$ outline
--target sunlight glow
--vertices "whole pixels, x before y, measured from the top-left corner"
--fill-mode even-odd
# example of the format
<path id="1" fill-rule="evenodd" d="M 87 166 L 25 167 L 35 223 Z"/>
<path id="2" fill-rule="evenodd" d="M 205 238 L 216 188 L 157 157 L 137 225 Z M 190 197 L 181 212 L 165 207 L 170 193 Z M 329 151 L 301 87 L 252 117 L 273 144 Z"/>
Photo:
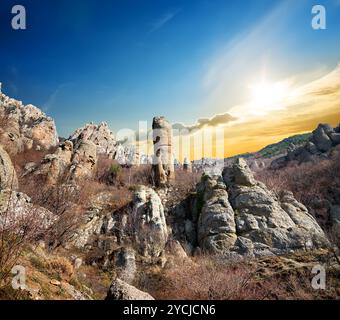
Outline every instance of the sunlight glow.
<path id="1" fill-rule="evenodd" d="M 278 110 L 282 108 L 282 104 L 289 95 L 289 83 L 285 82 L 268 83 L 268 82 L 263 81 L 260 83 L 256 84 L 249 87 L 251 91 L 252 97 L 250 105 L 252 113 L 258 115 L 262 115 L 274 110 Z"/>

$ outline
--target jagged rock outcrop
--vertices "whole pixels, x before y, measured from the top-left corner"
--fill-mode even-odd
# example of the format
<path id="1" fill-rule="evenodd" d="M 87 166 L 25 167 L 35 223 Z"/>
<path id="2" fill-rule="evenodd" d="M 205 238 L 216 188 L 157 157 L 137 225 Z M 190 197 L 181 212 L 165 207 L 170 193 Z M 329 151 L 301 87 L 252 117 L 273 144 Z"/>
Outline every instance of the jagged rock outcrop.
<path id="1" fill-rule="evenodd" d="M 91 176 L 96 166 L 97 161 L 97 157 L 96 146 L 93 142 L 88 140 L 84 140 L 79 142 L 73 154 L 71 168 L 71 177 L 74 179 L 82 178 Z"/>
<path id="2" fill-rule="evenodd" d="M 154 298 L 149 294 L 140 290 L 135 287 L 130 285 L 123 281 L 117 278 L 112 283 L 107 294 L 107 296 L 105 300 L 154 300 Z"/>
<path id="3" fill-rule="evenodd" d="M 127 166 L 137 166 L 142 162 L 137 146 L 130 144 L 117 142 L 113 133 L 106 122 L 103 122 L 98 125 L 92 123 L 88 124 L 81 128 L 78 128 L 68 139 L 73 142 L 76 150 L 83 141 L 89 141 L 93 142 L 96 146 L 97 156 L 101 155 L 105 155 L 109 158 L 116 160 L 120 165 Z"/>
<path id="4" fill-rule="evenodd" d="M 58 136 L 54 120 L 49 117 L 38 108 L 32 105 L 25 105 L 20 101 L 10 98 L 0 92 L 0 119 L 1 123 L 0 130 L 0 143 L 5 147 L 7 151 L 13 154 L 34 148 L 43 149 L 47 150 L 57 145 L 58 143 Z"/>
<path id="5" fill-rule="evenodd" d="M 304 145 L 300 147 L 291 146 L 286 156 L 280 157 L 271 162 L 270 168 L 274 169 L 278 169 L 286 166 L 289 162 L 293 161 L 297 161 L 299 163 L 310 161 L 318 157 L 322 157 L 324 158 L 329 156 L 334 148 L 335 147 L 340 144 L 340 137 L 339 126 L 334 129 L 328 124 L 319 124 L 318 128 L 313 131 L 311 136 L 308 142 Z"/>
<path id="6" fill-rule="evenodd" d="M 236 228 L 234 216 L 234 212 L 228 200 L 228 194 L 226 190 L 226 187 L 221 176 L 214 176 L 204 175 L 201 183 L 198 187 L 198 194 L 203 205 L 199 217 L 197 231 L 198 229 L 198 242 L 201 248 L 208 251 L 213 252 L 223 251 L 233 246 L 237 238 L 236 233 Z"/>
<path id="7" fill-rule="evenodd" d="M 0 190 L 6 189 L 15 190 L 18 188 L 18 182 L 16 172 L 9 156 L 5 150 L 0 146 Z"/>
<path id="8" fill-rule="evenodd" d="M 84 178 L 89 177 L 94 173 L 96 166 L 97 160 L 96 145 L 90 141 L 79 141 L 75 149 L 72 142 L 67 140 L 62 143 L 54 153 L 46 155 L 39 164 L 31 164 L 26 167 L 26 171 L 24 172 L 24 176 L 28 175 L 44 177 L 47 183 L 52 185 L 58 182 L 61 177 L 71 181 Z"/>
<path id="9" fill-rule="evenodd" d="M 235 220 L 238 235 L 251 240 L 256 250 L 256 244 L 269 246 L 265 249 L 275 253 L 284 252 L 297 249 L 306 249 L 316 247 L 321 247 L 327 243 L 326 238 L 321 228 L 303 205 L 295 200 L 291 192 L 283 192 L 278 199 L 275 194 L 267 189 L 265 185 L 255 180 L 252 173 L 243 159 L 238 159 L 233 166 L 225 169 L 223 173 L 224 180 L 227 186 L 231 204 L 235 213 Z"/>
<path id="10" fill-rule="evenodd" d="M 255 180 L 253 174 L 244 160 L 240 158 L 231 166 L 225 168 L 222 175 L 204 175 L 201 182 L 198 186 L 196 200 L 200 205 L 196 209 L 198 213 L 197 235 L 198 245 L 201 249 L 214 253 L 232 253 L 253 256 L 287 253 L 291 250 L 323 247 L 328 244 L 327 238 L 321 228 L 305 207 L 294 198 L 292 192 L 283 192 L 278 196 L 268 190 L 264 184 Z"/>
<path id="11" fill-rule="evenodd" d="M 119 212 L 113 212 L 103 206 L 106 201 L 111 201 L 109 196 L 100 196 L 104 201 L 98 200 L 94 207 L 83 216 L 83 220 L 68 242 L 78 248 L 93 248 L 97 247 L 105 252 L 105 256 L 100 259 L 103 261 L 101 264 L 105 266 L 112 264 L 112 259 L 117 255 L 116 248 L 126 246 L 131 247 L 140 255 L 150 258 L 158 258 L 164 250 L 168 239 L 168 230 L 165 217 L 164 210 L 161 200 L 158 195 L 153 189 L 143 186 L 138 186 L 133 196 L 133 200 Z"/>
<path id="12" fill-rule="evenodd" d="M 113 133 L 106 122 L 103 122 L 98 125 L 92 123 L 88 124 L 81 128 L 78 128 L 69 138 L 70 142 L 71 140 L 77 150 L 79 144 L 80 144 L 84 141 L 89 141 L 93 142 L 96 146 L 97 154 L 103 154 L 107 155 L 112 158 L 113 158 L 116 152 L 117 143 Z"/>
<path id="13" fill-rule="evenodd" d="M 153 189 L 143 186 L 139 186 L 135 192 L 133 198 L 132 221 L 132 225 L 135 245 L 139 253 L 145 256 L 158 257 L 164 249 L 168 238 L 168 232 L 164 213 L 164 209 L 160 198 Z"/>
<path id="14" fill-rule="evenodd" d="M 153 134 L 154 151 L 153 168 L 155 183 L 158 187 L 167 185 L 173 181 L 175 176 L 174 170 L 173 147 L 173 136 L 172 127 L 170 123 L 163 117 L 155 117 L 152 124 Z"/>

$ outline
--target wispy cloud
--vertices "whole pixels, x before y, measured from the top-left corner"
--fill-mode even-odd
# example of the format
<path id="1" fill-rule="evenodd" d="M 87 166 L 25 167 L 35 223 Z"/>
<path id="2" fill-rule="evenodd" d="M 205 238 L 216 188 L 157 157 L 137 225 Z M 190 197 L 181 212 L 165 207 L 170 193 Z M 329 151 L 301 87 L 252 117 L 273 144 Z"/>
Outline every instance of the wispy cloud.
<path id="1" fill-rule="evenodd" d="M 149 32 L 152 33 L 160 29 L 165 25 L 171 21 L 181 10 L 182 9 L 175 9 L 177 10 L 170 11 L 164 14 L 152 23 L 152 26 Z"/>
<path id="2" fill-rule="evenodd" d="M 58 96 L 63 89 L 73 84 L 71 83 L 64 83 L 60 85 L 59 85 L 51 94 L 48 98 L 46 102 L 43 106 L 42 108 L 44 112 L 46 112 L 51 109 L 54 105 L 56 101 Z"/>

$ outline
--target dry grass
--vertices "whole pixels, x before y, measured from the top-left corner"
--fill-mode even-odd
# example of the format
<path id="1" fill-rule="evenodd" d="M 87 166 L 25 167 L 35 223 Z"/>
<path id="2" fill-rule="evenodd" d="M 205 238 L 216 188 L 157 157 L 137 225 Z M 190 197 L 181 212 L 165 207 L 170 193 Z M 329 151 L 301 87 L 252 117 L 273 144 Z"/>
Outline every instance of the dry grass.
<path id="1" fill-rule="evenodd" d="M 144 273 L 138 287 L 148 292 L 157 299 L 163 300 L 167 299 L 184 300 L 274 300 L 299 299 L 303 300 L 320 299 L 338 299 L 340 295 L 339 282 L 340 268 L 331 268 L 327 269 L 327 290 L 314 290 L 311 285 L 312 274 L 311 269 L 315 261 L 311 264 L 300 267 L 290 261 L 279 257 L 267 258 L 265 260 L 229 262 L 224 258 L 215 256 L 199 256 L 190 261 L 183 262 L 152 274 Z"/>
<path id="2" fill-rule="evenodd" d="M 47 269 L 50 273 L 53 276 L 58 279 L 63 280 L 70 280 L 74 273 L 74 269 L 72 264 L 71 264 L 69 260 L 63 257 L 57 257 L 48 261 L 47 265 Z"/>
<path id="3" fill-rule="evenodd" d="M 316 163 L 311 162 L 303 163 L 299 165 L 295 164 L 278 170 L 273 170 L 267 169 L 260 172 L 256 173 L 256 178 L 266 184 L 268 188 L 274 191 L 278 194 L 283 190 L 289 190 L 293 192 L 296 199 L 304 204 L 319 221 L 324 226 L 328 223 L 328 207 L 324 200 L 334 203 L 340 200 L 338 195 L 333 194 L 335 190 L 340 188 L 340 154 L 335 154 L 330 160 L 321 160 Z"/>

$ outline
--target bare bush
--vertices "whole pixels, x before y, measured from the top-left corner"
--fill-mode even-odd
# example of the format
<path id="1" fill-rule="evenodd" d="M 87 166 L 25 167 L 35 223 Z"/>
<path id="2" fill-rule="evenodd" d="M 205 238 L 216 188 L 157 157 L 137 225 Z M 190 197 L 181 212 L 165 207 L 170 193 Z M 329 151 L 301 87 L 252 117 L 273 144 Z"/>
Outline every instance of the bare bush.
<path id="1" fill-rule="evenodd" d="M 2 192 L 0 202 L 1 202 L 0 217 L 0 288 L 8 285 L 10 273 L 12 268 L 17 262 L 27 245 L 33 243 L 45 230 L 45 218 L 42 214 L 41 209 L 35 206 L 31 206 L 27 208 L 20 207 L 19 201 L 14 192 L 9 191 L 7 197 Z"/>
<path id="2" fill-rule="evenodd" d="M 144 282 L 145 289 L 157 299 L 200 300 L 224 300 L 237 299 L 241 300 L 248 299 L 263 299 L 267 296 L 268 292 L 259 285 L 255 269 L 242 263 L 234 264 L 229 264 L 209 256 L 201 256 L 193 261 L 178 265 L 164 271 L 160 277 L 158 284 L 151 282 Z"/>
<path id="3" fill-rule="evenodd" d="M 328 213 L 329 209 L 325 202 L 333 203 L 338 201 L 339 195 L 334 194 L 334 190 L 340 187 L 340 154 L 336 154 L 330 159 L 320 160 L 317 162 L 310 162 L 299 164 L 294 164 L 278 170 L 274 170 L 266 169 L 255 174 L 256 178 L 266 184 L 268 188 L 274 191 L 278 194 L 283 190 L 288 190 L 292 191 L 296 199 L 305 205 L 324 227 L 329 221 Z"/>
<path id="4" fill-rule="evenodd" d="M 149 292 L 155 299 L 164 300 L 172 299 L 177 300 L 275 300 L 300 299 L 304 300 L 338 298 L 338 272 L 327 269 L 328 283 L 327 289 L 322 292 L 313 289 L 311 282 L 313 275 L 311 271 L 312 266 L 298 267 L 289 265 L 289 260 L 282 259 L 275 257 L 259 260 L 226 261 L 225 257 L 213 256 L 201 256 L 182 262 L 161 270 L 154 270 L 148 273 L 143 271 L 137 284 L 140 289 Z"/>

